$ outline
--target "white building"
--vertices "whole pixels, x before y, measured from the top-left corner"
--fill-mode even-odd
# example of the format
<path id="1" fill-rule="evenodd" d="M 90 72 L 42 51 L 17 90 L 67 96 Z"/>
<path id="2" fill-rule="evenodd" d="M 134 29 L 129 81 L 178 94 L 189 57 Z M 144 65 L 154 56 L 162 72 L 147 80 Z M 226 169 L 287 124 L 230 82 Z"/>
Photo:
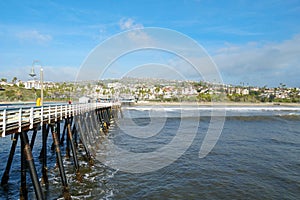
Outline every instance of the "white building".
<path id="1" fill-rule="evenodd" d="M 118 89 L 122 87 L 122 84 L 118 82 L 112 82 L 114 83 L 109 83 L 107 84 L 108 88 L 113 88 Z"/>
<path id="2" fill-rule="evenodd" d="M 249 90 L 245 88 L 242 90 L 242 95 L 249 95 Z"/>
<path id="3" fill-rule="evenodd" d="M 91 101 L 89 97 L 83 96 L 79 98 L 79 103 L 90 103 L 90 101 Z"/>
<path id="4" fill-rule="evenodd" d="M 13 84 L 11 83 L 9 83 L 2 81 L 1 80 L 0 85 L 6 86 L 5 85 L 9 86 L 13 86 Z"/>
<path id="5" fill-rule="evenodd" d="M 30 89 L 34 88 L 37 89 L 41 89 L 41 86 L 40 81 L 34 80 L 30 80 L 25 82 L 24 81 L 24 85 L 26 89 Z"/>
<path id="6" fill-rule="evenodd" d="M 41 89 L 41 82 L 38 80 L 30 80 L 22 83 L 24 84 L 24 85 L 26 89 L 30 89 L 34 88 L 37 89 Z M 47 81 L 43 82 L 43 87 L 46 88 L 51 88 L 55 86 L 55 83 L 51 82 L 45 82 Z M 21 83 L 17 83 L 18 85 Z"/>

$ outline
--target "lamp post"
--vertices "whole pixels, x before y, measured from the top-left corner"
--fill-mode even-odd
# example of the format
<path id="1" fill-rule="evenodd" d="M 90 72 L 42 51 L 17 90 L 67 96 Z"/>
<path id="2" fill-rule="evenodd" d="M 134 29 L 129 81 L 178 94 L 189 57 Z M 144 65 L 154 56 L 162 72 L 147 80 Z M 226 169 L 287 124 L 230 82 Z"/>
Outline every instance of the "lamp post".
<path id="1" fill-rule="evenodd" d="M 40 75 L 41 89 L 41 106 L 43 106 L 43 69 L 41 65 L 40 71 Z"/>
<path id="2" fill-rule="evenodd" d="M 40 84 L 41 94 L 39 106 L 43 106 L 43 70 L 41 62 L 38 60 L 34 60 L 32 66 L 32 70 L 30 74 L 28 74 L 32 77 L 36 76 L 36 74 L 34 72 L 34 65 L 37 63 L 41 64 L 40 65 Z"/>

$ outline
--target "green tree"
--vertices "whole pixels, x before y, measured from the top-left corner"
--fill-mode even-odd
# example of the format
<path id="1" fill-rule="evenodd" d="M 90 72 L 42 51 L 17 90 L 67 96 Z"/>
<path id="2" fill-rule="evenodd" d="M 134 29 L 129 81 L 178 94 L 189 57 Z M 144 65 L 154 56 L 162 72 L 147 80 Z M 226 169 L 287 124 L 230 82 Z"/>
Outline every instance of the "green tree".
<path id="1" fill-rule="evenodd" d="M 18 77 L 13 77 L 12 82 L 14 84 L 16 84 L 17 78 Z"/>
<path id="2" fill-rule="evenodd" d="M 19 87 L 21 88 L 25 88 L 25 85 L 21 82 L 20 81 Z"/>
<path id="3" fill-rule="evenodd" d="M 211 101 L 212 98 L 210 94 L 208 93 L 199 93 L 197 97 L 198 101 L 201 101 L 206 102 Z"/>

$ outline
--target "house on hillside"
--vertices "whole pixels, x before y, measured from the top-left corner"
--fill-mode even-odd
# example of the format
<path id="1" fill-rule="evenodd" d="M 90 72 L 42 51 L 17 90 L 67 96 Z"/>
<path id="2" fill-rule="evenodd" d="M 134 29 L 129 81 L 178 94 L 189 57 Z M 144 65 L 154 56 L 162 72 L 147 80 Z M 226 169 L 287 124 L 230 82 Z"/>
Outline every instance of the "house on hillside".
<path id="1" fill-rule="evenodd" d="M 79 103 L 90 103 L 91 101 L 91 99 L 89 97 L 83 96 L 79 98 Z"/>

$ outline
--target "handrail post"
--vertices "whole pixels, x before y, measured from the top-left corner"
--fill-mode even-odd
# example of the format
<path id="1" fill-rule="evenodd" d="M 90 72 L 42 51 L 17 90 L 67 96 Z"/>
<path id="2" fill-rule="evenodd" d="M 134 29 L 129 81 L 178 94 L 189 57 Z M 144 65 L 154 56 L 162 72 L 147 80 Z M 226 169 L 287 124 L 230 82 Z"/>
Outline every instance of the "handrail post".
<path id="1" fill-rule="evenodd" d="M 57 114 L 58 116 L 57 109 L 57 104 L 55 107 L 55 122 L 57 122 Z"/>
<path id="2" fill-rule="evenodd" d="M 49 106 L 48 109 L 49 109 L 48 112 L 48 122 L 50 125 L 51 121 L 51 106 Z"/>
<path id="3" fill-rule="evenodd" d="M 22 108 L 19 108 L 18 121 L 18 132 L 20 133 L 22 129 Z"/>
<path id="4" fill-rule="evenodd" d="M 32 106 L 30 110 L 30 115 L 29 119 L 30 121 L 30 125 L 29 129 L 33 129 L 34 115 L 34 111 Z"/>
<path id="5" fill-rule="evenodd" d="M 43 124 L 44 112 L 43 114 L 44 107 L 42 105 L 41 110 L 40 123 L 41 127 Z"/>
<path id="6" fill-rule="evenodd" d="M 7 113 L 6 109 L 4 109 L 3 112 L 3 128 L 2 137 L 5 137 L 6 131 L 6 119 L 7 115 L 6 117 Z"/>

